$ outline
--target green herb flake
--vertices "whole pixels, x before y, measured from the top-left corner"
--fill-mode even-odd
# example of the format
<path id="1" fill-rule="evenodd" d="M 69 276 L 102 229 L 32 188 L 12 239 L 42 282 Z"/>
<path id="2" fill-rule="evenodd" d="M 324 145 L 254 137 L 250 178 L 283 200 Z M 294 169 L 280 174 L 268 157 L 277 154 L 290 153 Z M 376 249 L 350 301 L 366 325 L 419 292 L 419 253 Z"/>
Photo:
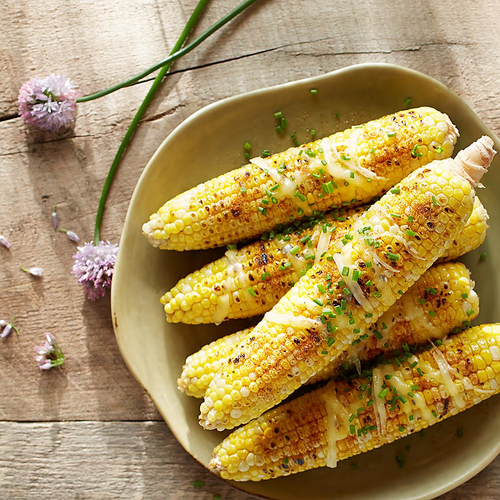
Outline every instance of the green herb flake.
<path id="1" fill-rule="evenodd" d="M 245 142 L 243 146 L 243 147 L 246 151 L 250 151 L 252 147 L 250 144 L 251 143 Z"/>
<path id="2" fill-rule="evenodd" d="M 400 188 L 393 188 L 390 190 L 392 194 L 399 194 L 400 192 Z"/>
<path id="3" fill-rule="evenodd" d="M 228 245 L 227 246 L 227 250 L 235 250 L 237 249 L 237 245 L 235 244 L 230 244 Z"/>
<path id="4" fill-rule="evenodd" d="M 300 251 L 300 247 L 298 246 L 293 247 L 290 251 L 291 256 L 292 255 L 295 255 Z"/>
<path id="5" fill-rule="evenodd" d="M 387 135 L 389 137 L 394 137 L 396 136 L 396 132 L 388 132 Z"/>
<path id="6" fill-rule="evenodd" d="M 397 463 L 399 467 L 400 468 L 404 468 L 405 464 L 405 456 L 401 453 L 399 454 L 397 454 L 395 458 Z"/>
<path id="7" fill-rule="evenodd" d="M 486 253 L 481 253 L 480 258 L 480 260 L 484 262 L 486 259 Z"/>
<path id="8" fill-rule="evenodd" d="M 280 111 L 276 112 L 275 111 L 274 115 L 276 119 L 281 119 L 283 117 L 283 113 Z"/>
<path id="9" fill-rule="evenodd" d="M 314 88 L 310 90 L 310 92 L 312 95 L 316 95 L 318 91 L 316 91 L 318 90 Z"/>
<path id="10" fill-rule="evenodd" d="M 408 229 L 404 232 L 409 236 L 414 237 L 416 236 L 416 232 L 413 231 L 409 229 Z"/>
<path id="11" fill-rule="evenodd" d="M 203 480 L 196 480 L 198 481 L 194 481 L 192 484 L 194 488 L 200 488 L 204 486 L 205 484 Z"/>
<path id="12" fill-rule="evenodd" d="M 245 193 L 247 192 L 247 188 L 244 186 L 243 185 L 240 189 L 240 192 L 244 194 Z"/>
<path id="13" fill-rule="evenodd" d="M 404 106 L 407 107 L 411 104 L 412 99 L 409 97 L 407 97 L 404 103 Z"/>
<path id="14" fill-rule="evenodd" d="M 433 205 L 436 206 L 438 205 L 436 198 L 433 194 L 432 197 Z"/>
<path id="15" fill-rule="evenodd" d="M 387 255 L 392 261 L 396 261 L 399 260 L 400 256 L 397 254 L 393 254 L 395 253 L 388 252 Z"/>
<path id="16" fill-rule="evenodd" d="M 443 148 L 440 146 L 439 146 L 435 147 L 435 149 L 436 153 L 441 154 L 443 152 Z"/>
<path id="17" fill-rule="evenodd" d="M 461 294 L 462 299 L 466 299 L 468 298 L 468 294 L 465 292 Z"/>
<path id="18" fill-rule="evenodd" d="M 252 297 L 256 297 L 257 295 L 255 291 L 251 286 L 250 288 L 249 286 L 248 291 Z"/>

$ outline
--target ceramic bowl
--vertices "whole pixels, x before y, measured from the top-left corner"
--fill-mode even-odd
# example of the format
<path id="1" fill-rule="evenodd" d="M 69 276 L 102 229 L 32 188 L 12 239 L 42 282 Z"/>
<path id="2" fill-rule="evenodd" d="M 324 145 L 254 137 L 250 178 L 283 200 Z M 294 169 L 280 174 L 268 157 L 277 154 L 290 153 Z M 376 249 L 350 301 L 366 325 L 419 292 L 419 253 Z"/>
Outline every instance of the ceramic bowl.
<path id="1" fill-rule="evenodd" d="M 255 155 L 266 149 L 276 152 L 291 147 L 290 132 L 296 130 L 298 141 L 307 141 L 309 128 L 315 128 L 318 137 L 403 109 L 407 98 L 411 98 L 411 107 L 429 105 L 447 113 L 461 132 L 455 152 L 485 134 L 494 138 L 500 152 L 499 141 L 464 101 L 436 80 L 406 68 L 381 64 L 364 64 L 343 69 L 321 76 L 248 93 L 217 102 L 195 113 L 170 134 L 150 160 L 137 185 L 126 216 L 112 288 L 112 315 L 118 345 L 125 361 L 133 375 L 149 394 L 180 444 L 200 463 L 207 465 L 213 448 L 228 434 L 203 430 L 198 423 L 199 400 L 186 396 L 177 389 L 176 380 L 186 357 L 213 339 L 249 325 L 249 321 L 231 321 L 220 326 L 168 324 L 158 298 L 183 276 L 222 255 L 223 250 L 185 252 L 161 251 L 152 247 L 141 234 L 141 226 L 162 204 L 182 191 L 243 164 L 243 144 L 248 140 Z M 250 494 L 276 500 L 371 499 L 428 499 L 450 490 L 476 474 L 492 461 L 500 451 L 500 400 L 497 396 L 428 430 L 377 450 L 340 463 L 337 469 L 321 469 L 265 482 L 232 484 Z M 498 309 L 500 286 L 495 266 L 500 262 L 500 224 L 496 223 L 496 215 L 500 214 L 500 158 L 499 154 L 484 181 L 487 189 L 480 191 L 481 198 L 491 216 L 491 227 L 485 245 L 462 259 L 472 271 L 481 300 L 481 313 L 475 323 L 500 321 Z M 280 135 L 276 132 L 274 113 L 280 109 L 289 120 L 288 133 Z M 407 448 L 405 468 L 399 469 L 394 456 Z M 480 262 L 479 254 L 487 252 L 486 262 Z M 463 437 L 457 438 L 458 428 L 463 429 Z"/>

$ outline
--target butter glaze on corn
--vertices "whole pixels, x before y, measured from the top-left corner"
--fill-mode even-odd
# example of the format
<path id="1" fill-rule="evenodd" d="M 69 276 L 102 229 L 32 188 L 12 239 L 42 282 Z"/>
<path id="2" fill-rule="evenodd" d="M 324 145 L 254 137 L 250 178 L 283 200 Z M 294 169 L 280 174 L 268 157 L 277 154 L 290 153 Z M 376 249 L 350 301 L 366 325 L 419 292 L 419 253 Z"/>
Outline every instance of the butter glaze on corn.
<path id="1" fill-rule="evenodd" d="M 212 380 L 200 409 L 200 424 L 207 429 L 229 429 L 247 422 L 283 400 L 351 346 L 362 342 L 367 330 L 444 252 L 463 229 L 472 212 L 475 194 L 471 182 L 476 185 L 494 157 L 493 140 L 484 137 L 457 155 L 458 160 L 447 159 L 422 168 L 412 173 L 374 205 L 355 222 L 349 239 L 343 239 L 341 247 L 331 246 L 324 257 L 289 291 L 251 332 L 252 342 L 248 337 L 240 344 L 224 367 Z M 242 384 L 238 398 L 233 397 L 234 383 Z M 330 291 L 323 294 L 318 285 Z M 358 272 L 356 280 L 351 279 Z"/>
<path id="2" fill-rule="evenodd" d="M 500 324 L 476 326 L 444 341 L 441 346 L 422 352 L 409 352 L 406 360 L 399 363 L 378 364 L 373 370 L 371 379 L 361 378 L 350 381 L 333 381 L 324 387 L 302 396 L 268 412 L 230 434 L 214 451 L 209 467 L 223 478 L 238 481 L 257 481 L 284 476 L 324 466 L 335 467 L 337 461 L 371 450 L 426 428 L 461 412 L 500 392 Z"/>
<path id="3" fill-rule="evenodd" d="M 313 210 L 326 211 L 332 208 L 366 203 L 376 196 L 380 195 L 412 171 L 436 159 L 443 159 L 451 156 L 458 132 L 447 116 L 432 108 L 425 107 L 399 112 L 332 135 L 267 158 L 255 158 L 247 165 L 206 182 L 177 196 L 162 206 L 143 226 L 143 233 L 154 247 L 179 251 L 211 248 L 256 237 L 280 224 L 284 224 L 311 214 Z"/>
<path id="4" fill-rule="evenodd" d="M 479 298 L 473 289 L 474 283 L 467 268 L 462 263 L 446 263 L 433 266 L 373 325 L 369 329 L 369 337 L 367 341 L 349 349 L 306 383 L 313 383 L 331 378 L 339 367 L 345 363 L 356 364 L 378 357 L 385 350 L 401 349 L 403 344 L 421 344 L 430 340 L 441 339 L 450 332 L 463 327 L 463 323 L 473 320 L 479 313 Z M 222 368 L 223 364 L 233 353 L 235 349 L 254 328 L 250 328 L 221 338 L 204 347 L 187 358 L 178 382 L 179 389 L 192 397 L 202 398 L 215 374 Z M 429 311 L 435 311 L 436 316 L 429 315 Z"/>
<path id="5" fill-rule="evenodd" d="M 344 212 L 328 214 L 325 219 L 313 226 L 311 222 L 304 223 L 294 230 L 290 229 L 266 240 L 258 241 L 245 246 L 238 250 L 228 250 L 225 256 L 207 265 L 182 279 L 168 292 L 161 298 L 166 314 L 167 321 L 174 323 L 180 322 L 188 324 L 215 323 L 230 319 L 245 318 L 266 313 L 280 300 L 291 287 L 312 265 L 315 259 L 310 257 L 317 257 L 326 249 L 318 246 L 319 240 L 326 244 L 333 244 L 342 238 L 348 232 L 359 213 L 369 208 L 366 206 Z M 454 260 L 482 244 L 486 236 L 488 215 L 480 200 L 476 197 L 473 212 L 464 229 L 450 247 L 439 260 L 444 261 Z M 337 227 L 326 242 L 323 231 L 325 224 Z M 253 294 L 248 291 L 251 286 Z"/>

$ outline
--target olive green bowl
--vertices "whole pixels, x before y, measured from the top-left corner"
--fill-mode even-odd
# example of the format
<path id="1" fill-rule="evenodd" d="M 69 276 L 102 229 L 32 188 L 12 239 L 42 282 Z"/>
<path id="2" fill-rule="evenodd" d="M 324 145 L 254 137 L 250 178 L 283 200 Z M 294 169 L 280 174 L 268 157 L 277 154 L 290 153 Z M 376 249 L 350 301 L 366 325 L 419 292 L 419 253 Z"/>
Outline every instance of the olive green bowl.
<path id="1" fill-rule="evenodd" d="M 233 332 L 250 322 L 228 322 L 220 326 L 167 324 L 158 298 L 182 277 L 222 254 L 222 250 L 186 252 L 161 251 L 152 247 L 141 234 L 141 226 L 163 203 L 183 191 L 243 164 L 243 144 L 248 140 L 255 156 L 267 148 L 275 153 L 291 146 L 290 134 L 295 131 L 300 142 L 310 140 L 310 129 L 315 128 L 317 137 L 408 107 L 429 105 L 449 114 L 461 133 L 456 152 L 486 133 L 496 140 L 496 149 L 500 151 L 499 141 L 464 101 L 440 83 L 422 74 L 405 68 L 382 64 L 364 64 L 343 69 L 321 76 L 248 93 L 215 103 L 195 113 L 170 134 L 150 160 L 137 185 L 126 216 L 112 288 L 112 314 L 116 337 L 122 356 L 133 375 L 149 394 L 180 444 L 200 463 L 207 465 L 213 448 L 228 434 L 203 430 L 198 423 L 199 400 L 186 396 L 177 389 L 176 380 L 186 357 L 205 344 L 220 336 Z M 497 396 L 464 413 L 435 426 L 425 432 L 340 463 L 337 469 L 325 468 L 261 483 L 229 483 L 250 494 L 271 499 L 295 500 L 346 499 L 432 499 L 464 482 L 486 467 L 500 453 L 500 400 Z M 495 222 L 500 210 L 500 157 L 496 159 L 483 181 L 487 188 L 479 193 L 491 217 L 489 235 L 482 247 L 463 258 L 473 273 L 481 300 L 481 313 L 476 323 L 500 321 L 498 309 L 500 286 L 495 265 L 500 262 L 500 225 Z M 288 120 L 288 130 L 280 136 L 276 131 L 274 113 L 279 109 Z M 395 456 L 404 452 L 406 466 L 399 469 Z M 478 258 L 483 251 L 488 254 L 485 263 Z M 457 429 L 463 430 L 463 437 L 457 437 Z"/>

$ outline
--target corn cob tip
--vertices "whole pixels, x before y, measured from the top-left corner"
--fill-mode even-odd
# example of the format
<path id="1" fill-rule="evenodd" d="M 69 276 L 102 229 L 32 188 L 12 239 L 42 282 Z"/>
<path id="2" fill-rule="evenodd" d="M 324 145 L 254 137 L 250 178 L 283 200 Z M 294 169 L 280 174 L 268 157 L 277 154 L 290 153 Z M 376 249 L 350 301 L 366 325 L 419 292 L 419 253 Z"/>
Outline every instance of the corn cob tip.
<path id="1" fill-rule="evenodd" d="M 452 163 L 455 171 L 462 177 L 466 179 L 474 187 L 481 186 L 480 181 L 482 177 L 486 172 L 492 161 L 496 153 L 493 147 L 495 142 L 487 136 L 483 136 L 468 147 L 458 153 Z"/>
<path id="2" fill-rule="evenodd" d="M 453 123 L 449 117 L 446 113 L 443 113 L 444 117 L 445 117 L 445 121 L 448 126 L 448 131 L 450 139 L 453 145 L 455 145 L 460 134 L 458 129 Z"/>

